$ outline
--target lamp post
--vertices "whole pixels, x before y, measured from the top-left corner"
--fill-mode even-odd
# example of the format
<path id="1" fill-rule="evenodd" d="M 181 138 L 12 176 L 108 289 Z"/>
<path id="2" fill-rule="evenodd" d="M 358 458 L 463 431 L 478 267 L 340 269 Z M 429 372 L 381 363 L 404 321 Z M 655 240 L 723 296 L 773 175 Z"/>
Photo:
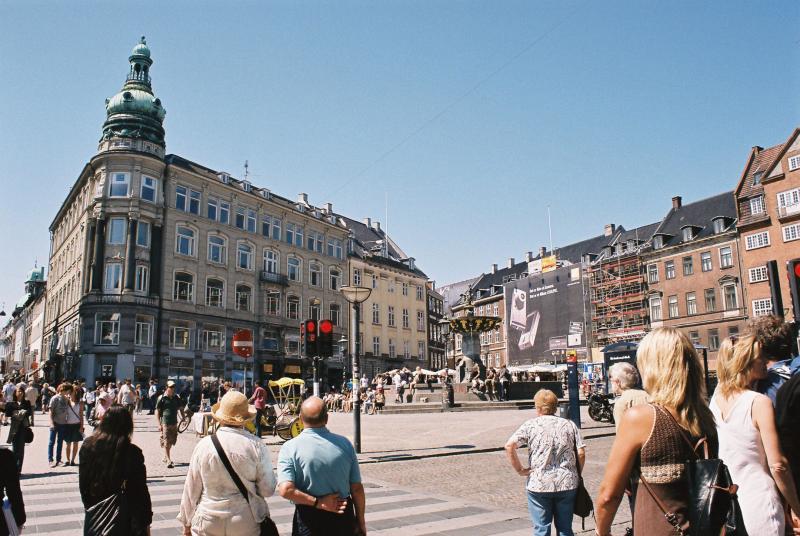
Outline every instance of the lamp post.
<path id="1" fill-rule="evenodd" d="M 347 356 L 347 347 L 348 341 L 347 337 L 343 335 L 337 342 L 339 343 L 341 351 L 343 366 L 343 386 L 346 382 L 348 373 L 349 373 L 349 368 L 346 360 Z"/>
<path id="2" fill-rule="evenodd" d="M 353 405 L 354 427 L 354 447 L 357 453 L 361 453 L 360 399 L 359 392 L 359 355 L 360 323 L 360 314 L 361 304 L 368 299 L 371 293 L 371 289 L 366 287 L 354 286 L 342 286 L 341 291 L 345 298 L 353 306 L 353 317 L 354 325 L 353 332 L 352 359 L 352 378 L 353 386 L 351 392 Z"/>

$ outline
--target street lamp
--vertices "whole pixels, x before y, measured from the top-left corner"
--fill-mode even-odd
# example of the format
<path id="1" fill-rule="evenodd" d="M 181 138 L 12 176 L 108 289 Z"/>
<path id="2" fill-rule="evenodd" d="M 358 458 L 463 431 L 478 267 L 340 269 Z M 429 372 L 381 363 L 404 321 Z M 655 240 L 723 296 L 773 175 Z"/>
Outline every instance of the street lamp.
<path id="1" fill-rule="evenodd" d="M 354 422 L 354 447 L 357 453 L 361 453 L 360 401 L 358 386 L 359 386 L 359 349 L 358 344 L 360 337 L 360 316 L 361 304 L 368 299 L 371 293 L 371 289 L 366 287 L 356 286 L 344 286 L 340 289 L 345 298 L 353 307 L 353 317 L 354 321 L 352 355 L 352 394 Z"/>
<path id="2" fill-rule="evenodd" d="M 445 317 L 439 321 L 440 330 L 445 344 L 445 359 L 444 368 L 449 368 L 448 353 L 449 343 L 451 336 L 451 326 L 449 317 Z M 454 352 L 455 355 L 455 349 Z"/>

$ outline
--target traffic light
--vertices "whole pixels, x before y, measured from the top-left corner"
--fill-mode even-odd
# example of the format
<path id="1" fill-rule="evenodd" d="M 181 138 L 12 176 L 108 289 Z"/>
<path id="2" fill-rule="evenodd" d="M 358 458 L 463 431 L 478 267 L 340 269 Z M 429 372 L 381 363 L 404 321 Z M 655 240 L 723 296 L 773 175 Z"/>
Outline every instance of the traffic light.
<path id="1" fill-rule="evenodd" d="M 787 269 L 789 280 L 790 293 L 792 298 L 793 314 L 796 323 L 800 323 L 800 258 L 787 261 Z"/>
<path id="2" fill-rule="evenodd" d="M 318 355 L 322 357 L 333 357 L 333 323 L 329 320 L 326 319 L 319 322 Z"/>
<path id="3" fill-rule="evenodd" d="M 318 345 L 317 332 L 318 328 L 316 320 L 306 320 L 301 326 L 301 330 L 304 343 L 304 356 L 311 357 L 318 355 Z"/>

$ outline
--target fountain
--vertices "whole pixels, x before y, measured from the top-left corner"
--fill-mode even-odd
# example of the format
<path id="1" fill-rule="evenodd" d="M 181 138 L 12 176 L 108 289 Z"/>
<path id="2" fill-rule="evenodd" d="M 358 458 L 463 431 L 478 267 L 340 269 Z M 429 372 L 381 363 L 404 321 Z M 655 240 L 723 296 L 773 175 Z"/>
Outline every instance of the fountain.
<path id="1" fill-rule="evenodd" d="M 441 324 L 446 335 L 450 332 L 462 335 L 462 343 L 461 348 L 463 356 L 464 374 L 459 379 L 461 383 L 468 383 L 470 372 L 476 363 L 479 368 L 479 378 L 483 381 L 486 377 L 486 367 L 480 356 L 480 334 L 494 330 L 501 324 L 502 318 L 494 316 L 475 316 L 474 307 L 470 293 L 466 291 L 462 296 L 466 310 L 466 315 L 443 320 Z"/>

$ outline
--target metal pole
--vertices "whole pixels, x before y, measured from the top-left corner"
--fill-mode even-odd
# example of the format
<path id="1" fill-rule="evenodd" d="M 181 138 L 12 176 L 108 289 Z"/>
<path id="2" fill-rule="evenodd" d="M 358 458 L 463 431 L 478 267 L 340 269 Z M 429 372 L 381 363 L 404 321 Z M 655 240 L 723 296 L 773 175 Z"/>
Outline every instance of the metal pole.
<path id="1" fill-rule="evenodd" d="M 361 453 L 361 426 L 360 415 L 359 376 L 359 347 L 360 309 L 360 303 L 354 303 L 354 319 L 355 323 L 352 360 L 352 388 L 351 392 L 353 405 L 354 429 L 354 446 L 356 453 Z"/>
<path id="2" fill-rule="evenodd" d="M 317 369 L 319 357 L 315 356 L 312 358 L 313 362 L 313 394 L 316 398 L 320 396 L 320 387 L 318 377 L 317 375 L 318 373 Z"/>

